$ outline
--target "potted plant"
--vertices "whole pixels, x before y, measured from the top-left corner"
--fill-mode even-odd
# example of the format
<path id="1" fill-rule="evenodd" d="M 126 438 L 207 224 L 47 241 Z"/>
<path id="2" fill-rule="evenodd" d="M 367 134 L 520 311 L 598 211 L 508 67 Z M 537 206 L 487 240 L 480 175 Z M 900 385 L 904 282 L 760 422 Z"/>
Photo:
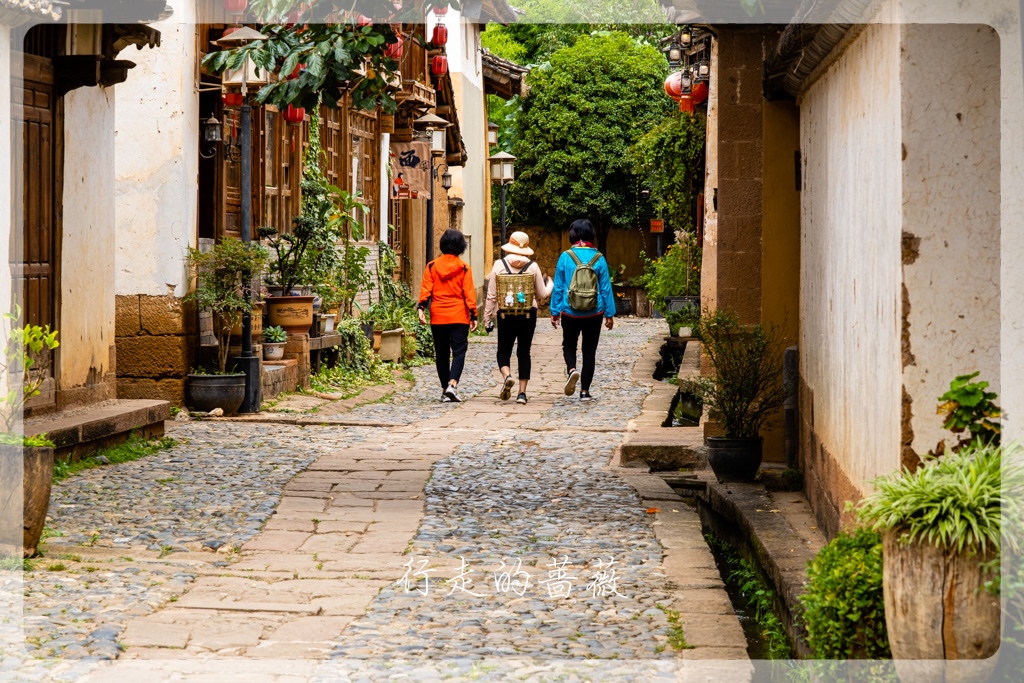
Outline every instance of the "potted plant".
<path id="1" fill-rule="evenodd" d="M 697 336 L 710 363 L 711 374 L 685 381 L 686 387 L 701 399 L 710 412 L 710 416 L 721 423 L 725 436 L 706 438 L 709 462 L 719 481 L 751 481 L 757 473 L 762 459 L 762 439 L 758 433 L 783 406 L 789 392 L 783 381 L 783 351 L 781 337 L 777 329 L 759 324 L 748 327 L 741 325 L 734 314 L 720 309 L 712 313 L 706 311 L 698 324 Z"/>
<path id="2" fill-rule="evenodd" d="M 689 307 L 700 311 L 700 278 L 702 254 L 694 234 L 686 231 L 678 231 L 679 241 L 669 246 L 664 255 L 654 261 L 646 260 L 643 283 L 653 307 L 663 314 L 668 311 L 679 310 Z"/>
<path id="3" fill-rule="evenodd" d="M 623 263 L 611 271 L 611 275 L 612 285 L 615 296 L 616 312 L 616 316 L 625 316 L 632 314 L 632 306 L 631 301 L 626 294 L 624 290 L 625 284 L 624 274 L 627 266 Z"/>
<path id="4" fill-rule="evenodd" d="M 287 340 L 287 332 L 281 326 L 270 326 L 263 330 L 263 358 L 267 361 L 274 361 L 281 360 L 284 356 L 285 348 Z"/>
<path id="5" fill-rule="evenodd" d="M 996 394 L 987 390 L 988 382 L 971 382 L 979 373 L 957 376 L 939 399 L 938 413 L 947 416 L 943 426 L 958 436 L 967 434 L 951 447 L 943 442 L 914 469 L 906 468 L 872 482 L 876 490 L 857 505 L 858 518 L 883 534 L 883 586 L 888 637 L 901 681 L 953 680 L 987 680 L 997 664 L 1001 617 L 999 592 L 988 589 L 998 584 L 1000 549 L 1008 549 L 1013 556 L 1020 557 L 1021 501 L 1024 497 L 1024 475 L 1017 456 L 1004 459 Z M 942 660 L 986 660 L 949 664 Z M 1012 456 L 1020 454 L 1015 445 Z"/>
<path id="6" fill-rule="evenodd" d="M 862 500 L 857 510 L 858 518 L 883 535 L 883 587 L 887 634 L 900 680 L 906 683 L 921 681 L 986 681 L 997 664 L 1001 617 L 999 595 L 985 589 L 999 579 L 999 556 L 1001 539 L 1015 552 L 1019 552 L 1017 533 L 1001 533 L 1001 526 L 1019 524 L 1019 504 L 1024 492 L 1019 467 L 1002 468 L 1002 449 L 998 444 L 975 441 L 958 452 L 948 451 L 941 457 L 928 456 L 914 472 L 906 469 L 872 482 L 877 490 Z M 945 660 L 986 660 L 966 662 Z"/>
<path id="7" fill-rule="evenodd" d="M 47 514 L 53 477 L 54 457 L 54 444 L 43 435 L 27 437 L 17 431 L 26 401 L 38 395 L 44 379 L 44 370 L 49 365 L 52 351 L 58 347 L 57 332 L 45 327 L 28 324 L 11 328 L 0 364 L 0 375 L 5 381 L 7 390 L 0 399 L 0 420 L 3 424 L 3 431 L 0 435 L 0 521 L 5 523 L 0 530 L 0 555 L 17 555 L 19 547 L 24 558 L 36 554 Z M 21 317 L 21 310 L 16 306 L 13 312 L 3 315 L 5 329 L 9 320 L 14 325 Z"/>
<path id="8" fill-rule="evenodd" d="M 665 313 L 665 317 L 670 329 L 670 336 L 689 337 L 693 336 L 693 332 L 699 324 L 700 320 L 699 312 L 696 308 L 687 307 L 680 310 L 673 310 Z"/>
<path id="9" fill-rule="evenodd" d="M 372 304 L 366 314 L 366 318 L 373 323 L 374 349 L 382 360 L 397 361 L 401 359 L 402 349 L 402 337 L 404 330 L 402 326 L 405 315 L 401 300 L 395 299 L 386 299 Z"/>
<path id="10" fill-rule="evenodd" d="M 244 313 L 252 311 L 254 305 L 245 290 L 249 287 L 248 276 L 262 271 L 266 266 L 268 256 L 263 248 L 255 244 L 247 246 L 238 239 L 227 237 L 216 244 L 211 251 L 205 252 L 190 248 L 188 254 L 188 263 L 197 279 L 196 289 L 185 297 L 185 301 L 194 301 L 201 310 L 210 310 L 214 315 L 216 336 L 218 343 L 218 369 L 216 373 L 195 372 L 189 375 L 186 390 L 186 399 L 195 409 L 206 412 L 219 407 L 228 415 L 235 414 L 244 399 L 245 375 L 241 373 L 227 373 L 230 332 L 241 320 Z"/>

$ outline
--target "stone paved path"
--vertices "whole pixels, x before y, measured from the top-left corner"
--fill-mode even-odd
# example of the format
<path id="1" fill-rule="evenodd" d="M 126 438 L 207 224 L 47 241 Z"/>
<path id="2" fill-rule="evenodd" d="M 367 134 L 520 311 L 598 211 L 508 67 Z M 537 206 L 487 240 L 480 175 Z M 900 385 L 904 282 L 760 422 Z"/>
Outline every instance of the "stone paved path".
<path id="1" fill-rule="evenodd" d="M 637 417 L 649 389 L 633 369 L 656 348 L 648 341 L 662 332 L 662 322 L 630 320 L 603 334 L 591 404 L 563 395 L 559 334 L 539 325 L 529 406 L 498 401 L 493 338 L 473 338 L 462 386 L 463 404 L 440 404 L 433 366 L 416 368 L 416 384 L 391 400 L 324 417 L 322 426 L 217 422 L 178 424 L 170 432 L 180 445 L 142 461 L 90 471 L 55 488 L 46 558 L 24 577 L 24 650 L 7 646 L 0 661 L 0 680 L 199 681 L 556 680 L 741 680 L 748 672 L 743 638 L 701 536 L 699 522 L 656 477 L 610 467 L 630 419 Z M 669 608 L 683 611 L 681 632 L 695 649 L 677 651 L 669 640 L 680 633 Z M 17 612 L 19 575 L 9 575 L 3 594 Z M 659 500 L 677 508 L 648 513 Z"/>

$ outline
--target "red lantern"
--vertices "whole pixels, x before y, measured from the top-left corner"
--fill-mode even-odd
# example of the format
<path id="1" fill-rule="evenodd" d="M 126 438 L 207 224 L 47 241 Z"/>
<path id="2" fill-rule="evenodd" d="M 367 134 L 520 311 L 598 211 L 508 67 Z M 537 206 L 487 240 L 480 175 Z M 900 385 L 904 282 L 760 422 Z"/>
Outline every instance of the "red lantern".
<path id="1" fill-rule="evenodd" d="M 433 75 L 438 76 L 446 74 L 448 70 L 448 61 L 446 55 L 436 55 L 432 58 L 431 65 L 431 71 Z"/>
<path id="2" fill-rule="evenodd" d="M 679 111 L 692 114 L 694 111 L 694 97 L 690 94 L 683 94 L 679 100 Z"/>
<path id="3" fill-rule="evenodd" d="M 400 34 L 396 34 L 397 42 L 389 44 L 384 53 L 386 57 L 397 60 L 401 59 L 404 49 L 403 50 L 404 40 Z"/>
<path id="4" fill-rule="evenodd" d="M 306 64 L 297 64 L 295 68 L 292 73 L 288 77 L 288 79 L 294 79 L 298 78 L 301 74 L 302 69 L 306 68 Z"/>
<path id="5" fill-rule="evenodd" d="M 443 16 L 447 14 L 449 9 L 448 5 L 447 5 L 433 7 L 433 13 L 438 16 Z"/>
<path id="6" fill-rule="evenodd" d="M 679 101 L 680 97 L 682 97 L 682 86 L 681 82 L 682 72 L 677 71 L 670 74 L 664 81 L 664 89 L 667 95 L 674 100 Z"/>
<path id="7" fill-rule="evenodd" d="M 224 8 L 225 12 L 233 14 L 239 14 L 244 12 L 247 8 L 247 0 L 224 0 Z"/>
<path id="8" fill-rule="evenodd" d="M 240 107 L 243 103 L 243 97 L 241 93 L 222 93 L 222 101 L 226 107 Z"/>
<path id="9" fill-rule="evenodd" d="M 301 107 L 296 107 L 290 104 L 289 104 L 283 112 L 283 116 L 286 122 L 290 124 L 299 124 L 303 122 L 305 118 L 305 109 Z"/>
<path id="10" fill-rule="evenodd" d="M 692 89 L 692 96 L 695 104 L 699 104 L 707 100 L 709 95 L 709 87 L 707 81 L 702 81 L 695 84 Z"/>
<path id="11" fill-rule="evenodd" d="M 443 47 L 447 44 L 448 38 L 448 28 L 443 24 L 439 24 L 434 27 L 430 42 L 433 47 Z"/>
<path id="12" fill-rule="evenodd" d="M 364 15 L 360 14 L 357 19 L 357 26 L 360 28 L 371 25 L 372 23 L 372 19 Z"/>

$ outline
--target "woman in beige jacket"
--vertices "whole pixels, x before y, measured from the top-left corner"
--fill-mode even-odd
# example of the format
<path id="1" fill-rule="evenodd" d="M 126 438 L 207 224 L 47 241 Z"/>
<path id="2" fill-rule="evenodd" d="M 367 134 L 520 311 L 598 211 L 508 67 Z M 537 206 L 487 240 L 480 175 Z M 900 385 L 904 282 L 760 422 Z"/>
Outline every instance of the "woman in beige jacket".
<path id="1" fill-rule="evenodd" d="M 527 404 L 526 388 L 531 375 L 531 347 L 536 326 L 537 306 L 551 295 L 553 284 L 551 280 L 542 274 L 540 266 L 529 258 L 535 253 L 529 246 L 529 238 L 526 233 L 518 231 L 511 234 L 508 244 L 501 246 L 506 255 L 495 263 L 489 278 L 484 317 L 485 328 L 490 331 L 497 319 L 498 337 L 497 362 L 503 377 L 503 384 L 499 395 L 502 400 L 509 400 L 514 383 L 510 367 L 513 346 L 518 342 L 516 353 L 518 361 L 519 389 L 516 403 Z M 499 313 L 497 277 L 502 274 L 533 274 L 535 289 L 534 305 L 528 313 L 519 314 Z"/>

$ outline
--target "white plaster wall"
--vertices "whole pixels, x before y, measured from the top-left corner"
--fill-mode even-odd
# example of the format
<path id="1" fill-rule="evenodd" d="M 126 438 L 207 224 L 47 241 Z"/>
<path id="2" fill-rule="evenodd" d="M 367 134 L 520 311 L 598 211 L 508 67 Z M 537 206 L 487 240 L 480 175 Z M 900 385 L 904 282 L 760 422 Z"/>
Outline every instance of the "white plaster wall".
<path id="1" fill-rule="evenodd" d="M 142 294 L 183 296 L 188 292 L 185 261 L 188 246 L 195 246 L 198 194 L 199 97 L 196 90 L 194 5 L 186 0 L 171 0 L 175 15 L 169 20 L 153 24 L 163 33 L 159 49 L 127 50 L 121 57 L 137 62 L 126 82 L 117 86 L 116 147 L 116 293 L 120 295 Z"/>
<path id="2" fill-rule="evenodd" d="M 903 230 L 920 238 L 919 257 L 902 270 L 909 297 L 910 348 L 915 361 L 904 369 L 904 385 L 912 399 L 914 451 L 925 454 L 949 433 L 942 429 L 942 416 L 936 414 L 937 397 L 944 393 L 953 377 L 977 370 L 1000 393 L 999 314 L 1000 259 L 999 40 L 991 27 L 965 25 L 943 26 L 914 24 L 903 26 L 902 64 L 903 190 Z M 957 87 L 950 87 L 949 74 L 956 73 Z"/>
<path id="3" fill-rule="evenodd" d="M 85 385 L 92 375 L 95 380 L 110 371 L 110 349 L 114 344 L 114 228 L 115 224 L 114 197 L 114 95 L 111 89 L 92 87 L 74 90 L 64 97 L 64 179 L 61 259 L 60 338 L 61 344 L 59 385 L 63 390 Z M 151 250 L 149 245 L 139 256 Z"/>
<path id="4" fill-rule="evenodd" d="M 901 201 L 899 69 L 900 27 L 894 23 L 869 26 L 804 95 L 801 104 L 801 146 L 804 164 L 802 203 L 800 338 L 801 375 L 813 392 L 814 429 L 825 447 L 855 485 L 865 490 L 867 481 L 899 466 L 901 389 L 900 340 L 900 249 Z M 882 8 L 882 21 L 895 21 L 897 12 L 891 4 Z"/>

